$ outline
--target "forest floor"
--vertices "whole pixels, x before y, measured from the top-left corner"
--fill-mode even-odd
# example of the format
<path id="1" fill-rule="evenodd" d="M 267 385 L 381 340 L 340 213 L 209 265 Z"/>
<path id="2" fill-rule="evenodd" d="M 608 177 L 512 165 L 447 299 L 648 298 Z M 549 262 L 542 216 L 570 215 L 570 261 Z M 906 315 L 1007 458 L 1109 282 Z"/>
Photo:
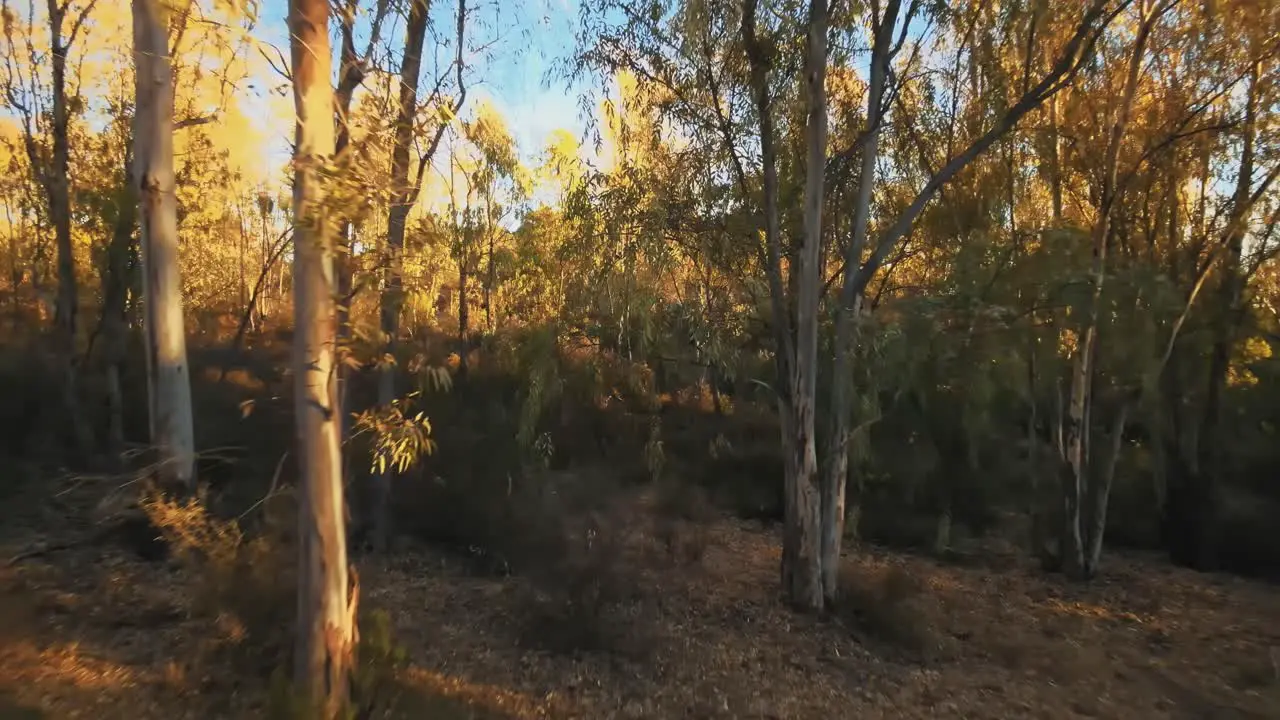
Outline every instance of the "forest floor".
<path id="1" fill-rule="evenodd" d="M 710 525 L 701 562 L 676 565 L 645 561 L 653 555 L 639 546 L 626 560 L 642 597 L 629 623 L 631 653 L 565 655 L 531 649 L 522 639 L 531 590 L 523 579 L 476 575 L 460 560 L 423 547 L 404 547 L 387 559 L 360 561 L 362 604 L 387 611 L 409 663 L 399 674 L 400 698 L 391 717 L 501 720 L 505 718 L 741 718 L 795 720 L 810 718 L 1280 718 L 1280 587 L 1240 579 L 1173 569 L 1156 559 L 1112 553 L 1100 580 L 1076 586 L 1040 572 L 1010 553 L 988 552 L 957 564 L 868 548 L 851 555 L 845 572 L 853 584 L 882 589 L 890 576 L 912 581 L 867 605 L 870 615 L 821 619 L 786 611 L 777 598 L 778 537 L 756 524 L 725 518 Z M 269 669 L 262 661 L 218 649 L 219 620 L 190 613 L 191 581 L 170 563 L 142 561 L 128 551 L 101 542 L 0 566 L 0 718 L 261 718 Z M 33 540 L 10 532 L 0 547 L 0 564 Z"/>

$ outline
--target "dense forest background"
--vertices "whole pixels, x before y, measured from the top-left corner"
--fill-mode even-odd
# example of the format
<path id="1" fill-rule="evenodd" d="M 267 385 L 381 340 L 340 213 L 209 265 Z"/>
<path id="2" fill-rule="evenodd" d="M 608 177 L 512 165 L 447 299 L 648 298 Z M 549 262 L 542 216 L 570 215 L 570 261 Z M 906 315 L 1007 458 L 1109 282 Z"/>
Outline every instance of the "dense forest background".
<path id="1" fill-rule="evenodd" d="M 76 575 L 71 558 L 115 537 L 135 564 L 165 558 L 209 607 L 186 617 L 237 618 L 242 642 L 271 649 L 273 712 L 313 713 L 386 698 L 388 678 L 405 676 L 391 625 L 407 623 L 387 597 L 458 562 L 469 576 L 526 578 L 528 620 L 562 650 L 634 654 L 634 629 L 651 607 L 636 598 L 650 561 L 633 558 L 637 522 L 671 574 L 748 562 L 743 537 L 760 545 L 771 614 L 863 628 L 936 658 L 920 605 L 947 596 L 947 582 L 903 578 L 930 569 L 986 583 L 1013 567 L 1058 594 L 1199 586 L 1170 565 L 1232 578 L 1280 578 L 1280 364 L 1280 6 L 1268 0 L 874 0 L 503 3 L 349 0 L 278 3 L 52 0 L 47 4 L 3 2 L 0 281 L 0 451 L 12 573 L 43 563 Z M 1254 629 L 1250 695 L 1236 704 L 1264 715 L 1280 680 L 1279 637 Z M 545 66 L 540 104 L 503 102 L 511 67 Z M 395 563 L 439 553 L 413 573 Z"/>

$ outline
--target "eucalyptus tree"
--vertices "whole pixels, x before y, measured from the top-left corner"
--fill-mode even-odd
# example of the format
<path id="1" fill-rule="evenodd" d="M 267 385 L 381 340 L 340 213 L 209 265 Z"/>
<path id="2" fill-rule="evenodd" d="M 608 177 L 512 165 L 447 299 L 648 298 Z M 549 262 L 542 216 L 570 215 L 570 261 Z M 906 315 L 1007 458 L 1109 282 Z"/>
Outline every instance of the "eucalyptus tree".
<path id="1" fill-rule="evenodd" d="M 968 3 L 887 2 L 847 7 L 833 17 L 824 2 L 810 3 L 803 12 L 790 5 L 761 7 L 757 1 L 661 3 L 638 7 L 605 0 L 584 11 L 580 66 L 629 71 L 665 92 L 667 116 L 698 140 L 716 145 L 726 173 L 736 178 L 742 204 L 753 209 L 759 220 L 742 242 L 759 243 L 759 264 L 768 282 L 787 497 L 782 571 L 785 594 L 798 607 L 815 610 L 836 596 L 846 491 L 850 360 L 859 301 L 872 280 L 943 187 L 1072 80 L 1091 59 L 1095 45 L 1129 0 L 1093 0 L 1081 8 L 1065 2 L 973 12 Z M 891 100 L 928 73 L 927 58 L 957 35 L 967 46 L 963 57 L 973 78 L 983 77 L 992 54 L 981 52 L 980 41 L 998 36 L 1023 51 L 1027 71 L 1020 87 L 987 94 L 977 81 L 967 94 L 952 87 L 952 96 L 988 107 L 921 187 L 907 190 L 904 203 L 884 203 L 872 234 L 880 134 L 893 120 Z M 825 81 L 832 45 L 839 68 L 857 71 L 851 50 L 866 30 L 871 37 L 864 123 L 854 136 L 828 141 Z M 837 338 L 832 359 L 834 405 L 831 426 L 819 447 L 814 406 L 818 370 L 817 327 L 822 295 L 824 248 L 840 247 L 838 301 L 833 310 Z M 855 157 L 859 159 L 852 225 L 846 238 L 822 230 L 827 178 L 838 184 Z M 791 201 L 802 184 L 804 199 L 797 219 Z M 796 158 L 786 152 L 801 144 L 807 149 Z"/>
<path id="2" fill-rule="evenodd" d="M 466 57 L 467 0 L 458 0 L 453 40 L 455 53 L 449 73 L 441 76 L 429 98 L 438 116 L 425 146 L 418 154 L 416 177 L 410 179 L 410 152 L 415 142 L 419 112 L 419 85 L 430 3 L 426 0 L 410 0 L 400 70 L 391 161 L 390 184 L 391 195 L 388 212 L 385 263 L 385 282 L 380 300 L 380 327 L 384 337 L 384 358 L 380 361 L 379 404 L 388 407 L 396 397 L 394 362 L 391 358 L 396 346 L 403 303 L 403 258 L 406 228 L 410 211 L 417 202 L 426 170 L 430 167 L 445 131 L 461 109 L 467 93 L 464 77 Z M 384 471 L 375 477 L 374 494 L 373 536 L 375 547 L 380 550 L 386 549 L 389 531 L 390 477 Z M 446 101 L 441 94 L 444 80 L 449 74 L 455 78 L 455 97 Z"/>
<path id="3" fill-rule="evenodd" d="M 335 145 L 334 98 L 329 38 L 329 3 L 325 0 L 293 0 L 288 17 L 291 40 L 292 78 L 297 118 L 294 163 L 294 292 L 295 340 L 293 369 L 300 483 L 298 615 L 296 634 L 294 681 L 312 713 L 329 719 L 347 710 L 349 679 L 353 666 L 356 596 L 349 586 L 345 525 L 337 383 L 334 227 L 326 203 L 325 168 L 332 160 Z"/>
<path id="4" fill-rule="evenodd" d="M 3 17 L 4 49 L 3 88 L 6 104 L 17 116 L 28 167 L 43 195 L 54 236 L 57 286 L 54 325 L 54 347 L 62 378 L 61 397 L 78 452 L 90 452 L 93 433 L 80 401 L 77 340 L 80 298 L 72 236 L 71 147 L 69 130 L 73 116 L 83 104 L 75 83 L 68 84 L 68 70 L 74 48 L 87 31 L 96 2 L 49 2 L 41 18 L 34 2 L 17 11 L 7 0 L 0 7 Z"/>
<path id="5" fill-rule="evenodd" d="M 135 77 L 136 89 L 133 125 L 133 169 L 131 181 L 137 183 L 146 317 L 144 327 L 151 440 L 160 454 L 160 479 L 167 484 L 188 490 L 194 481 L 195 451 L 189 366 L 187 360 L 179 255 L 177 202 L 173 155 L 174 125 L 174 81 L 170 51 L 171 9 L 161 0 L 136 0 L 133 4 Z"/>

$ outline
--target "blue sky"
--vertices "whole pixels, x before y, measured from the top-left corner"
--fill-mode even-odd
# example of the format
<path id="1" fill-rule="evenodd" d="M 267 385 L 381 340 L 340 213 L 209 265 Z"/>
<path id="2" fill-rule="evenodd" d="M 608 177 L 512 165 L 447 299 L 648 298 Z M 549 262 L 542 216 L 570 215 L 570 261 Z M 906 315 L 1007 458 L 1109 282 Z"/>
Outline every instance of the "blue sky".
<path id="1" fill-rule="evenodd" d="M 468 27 L 469 87 L 465 115 L 482 100 L 492 104 L 504 117 L 526 160 L 531 160 L 540 153 L 551 131 L 562 128 L 581 135 L 585 124 L 580 112 L 580 88 L 570 88 L 561 78 L 547 78 L 548 71 L 573 54 L 577 8 L 575 0 L 470 0 L 472 24 Z M 279 168 L 286 161 L 293 123 L 281 120 L 278 101 L 273 112 L 260 82 L 255 90 L 246 90 L 242 96 L 246 113 L 259 120 L 272 136 L 270 157 L 263 160 Z M 287 59 L 289 51 L 286 16 L 287 0 L 263 0 L 254 34 L 259 40 L 277 46 Z M 444 34 L 452 31 L 456 1 L 432 2 L 432 25 Z M 398 64 L 398 52 L 403 43 L 404 18 L 392 16 L 383 28 L 382 39 L 397 55 L 391 64 Z M 432 41 L 429 36 L 424 61 L 422 88 L 430 84 Z M 357 35 L 367 33 L 367 26 L 357 25 Z M 277 77 L 271 77 L 272 85 L 283 81 Z M 361 5 L 372 5 L 372 0 L 363 0 Z"/>

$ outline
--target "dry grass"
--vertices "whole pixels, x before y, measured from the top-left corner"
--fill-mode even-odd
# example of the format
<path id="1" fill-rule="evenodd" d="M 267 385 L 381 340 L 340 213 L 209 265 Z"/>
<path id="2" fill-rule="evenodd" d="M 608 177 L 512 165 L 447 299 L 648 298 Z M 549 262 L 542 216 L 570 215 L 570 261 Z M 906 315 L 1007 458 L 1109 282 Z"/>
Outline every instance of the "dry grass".
<path id="1" fill-rule="evenodd" d="M 362 566 L 363 605 L 386 610 L 411 663 L 398 677 L 397 702 L 385 717 L 502 718 L 788 718 L 1246 718 L 1279 717 L 1280 589 L 1253 582 L 1172 569 L 1152 558 L 1112 555 L 1100 580 L 1086 587 L 1068 584 L 1016 562 L 1001 570 L 940 564 L 930 559 L 864 550 L 847 561 L 853 614 L 831 619 L 800 617 L 785 610 L 776 597 L 778 548 L 775 536 L 747 523 L 720 519 L 708 525 L 701 563 L 672 562 L 653 531 L 629 534 L 621 559 L 644 592 L 638 603 L 646 616 L 611 615 L 621 633 L 629 622 L 644 623 L 650 651 L 640 659 L 617 653 L 560 654 L 522 647 L 518 642 L 534 582 L 519 578 L 477 577 L 460 561 L 424 548 Z M 28 561 L 0 580 L 0 715 L 11 705 L 52 718 L 263 718 L 266 689 L 260 676 L 202 648 L 215 631 L 214 619 L 188 612 L 190 591 L 200 583 L 179 565 L 144 564 L 109 548 L 81 548 L 65 555 Z M 937 647 L 938 653 L 901 651 Z"/>

